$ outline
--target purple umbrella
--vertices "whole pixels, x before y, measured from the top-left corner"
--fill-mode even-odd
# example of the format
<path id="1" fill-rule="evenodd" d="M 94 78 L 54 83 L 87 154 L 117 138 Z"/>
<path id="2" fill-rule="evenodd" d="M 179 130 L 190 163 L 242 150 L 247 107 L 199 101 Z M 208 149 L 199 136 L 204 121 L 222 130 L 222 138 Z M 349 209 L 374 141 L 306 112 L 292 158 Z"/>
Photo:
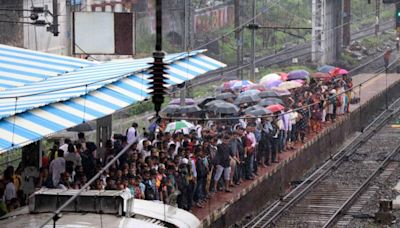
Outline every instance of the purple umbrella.
<path id="1" fill-rule="evenodd" d="M 184 105 L 191 105 L 195 104 L 195 101 L 194 100 L 190 98 L 186 98 L 184 101 Z M 176 105 L 180 105 L 181 103 L 181 101 L 179 97 L 178 99 L 174 99 L 168 103 L 171 105 L 173 104 Z"/>
<path id="2" fill-rule="evenodd" d="M 296 80 L 298 79 L 305 80 L 309 78 L 310 74 L 308 71 L 304 70 L 295 70 L 288 73 L 288 80 Z"/>
<path id="3" fill-rule="evenodd" d="M 279 79 L 275 79 L 277 80 L 269 80 L 267 83 L 263 84 L 266 88 L 271 88 L 278 87 L 283 81 Z"/>

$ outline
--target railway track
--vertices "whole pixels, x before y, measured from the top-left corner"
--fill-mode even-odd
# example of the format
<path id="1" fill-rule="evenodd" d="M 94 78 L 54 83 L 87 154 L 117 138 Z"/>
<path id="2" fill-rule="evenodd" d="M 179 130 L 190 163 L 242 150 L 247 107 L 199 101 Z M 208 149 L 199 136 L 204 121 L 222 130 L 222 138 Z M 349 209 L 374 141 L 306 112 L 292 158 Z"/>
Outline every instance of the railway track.
<path id="1" fill-rule="evenodd" d="M 296 46 L 281 50 L 281 51 L 275 54 L 265 56 L 261 57 L 257 57 L 255 62 L 257 67 L 266 67 L 285 62 L 292 60 L 294 58 L 311 58 L 311 44 L 301 44 Z M 209 73 L 195 78 L 191 81 L 192 86 L 198 86 L 220 80 L 222 74 L 225 81 L 237 78 L 236 74 L 237 66 L 232 66 L 227 68 L 226 68 Z M 374 26 L 364 28 L 356 32 L 352 33 L 352 41 L 361 39 L 369 36 L 374 35 Z M 382 23 L 380 29 L 382 31 L 390 29 L 394 27 L 394 21 L 390 20 Z M 244 69 L 249 67 L 251 63 L 246 63 L 239 68 Z M 358 72 L 362 70 L 362 66 L 357 68 Z M 375 60 L 381 58 L 381 55 L 373 59 Z"/>
<path id="2" fill-rule="evenodd" d="M 400 151 L 400 130 L 388 127 L 388 122 L 395 116 L 399 116 L 400 110 L 400 98 L 393 103 L 383 112 L 369 125 L 365 128 L 364 132 L 354 139 L 347 145 L 281 200 L 275 202 L 268 207 L 264 209 L 243 227 L 330 227 L 334 225 L 338 219 L 342 218 L 337 226 L 344 227 L 351 221 L 351 217 L 347 216 L 344 220 L 342 216 L 352 207 L 353 212 L 359 210 L 361 206 L 374 192 L 374 188 L 369 188 L 371 183 L 377 176 L 384 175 L 388 176 L 399 163 L 391 163 L 391 158 Z M 361 194 L 367 191 L 360 200 L 356 203 Z"/>

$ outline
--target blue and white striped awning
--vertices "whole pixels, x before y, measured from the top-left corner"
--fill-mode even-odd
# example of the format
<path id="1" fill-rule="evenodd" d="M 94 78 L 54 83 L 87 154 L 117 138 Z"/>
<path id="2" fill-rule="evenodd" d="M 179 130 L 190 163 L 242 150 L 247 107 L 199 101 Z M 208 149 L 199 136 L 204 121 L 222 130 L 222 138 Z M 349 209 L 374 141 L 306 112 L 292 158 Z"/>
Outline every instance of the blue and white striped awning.
<path id="1" fill-rule="evenodd" d="M 147 69 L 151 66 L 147 63 L 153 62 L 152 58 L 144 58 L 146 59 L 112 61 L 90 67 L 88 67 L 42 81 L 21 87 L 11 88 L 4 91 L 0 91 L 0 118 L 2 118 L 34 108 L 80 96 L 86 94 L 91 91 L 98 89 L 105 85 L 115 82 L 130 75 L 135 75 L 134 81 L 136 94 L 132 96 L 139 100 L 143 99 L 147 93 L 147 86 L 146 73 Z M 222 64 L 201 54 L 205 50 L 188 53 L 173 54 L 165 56 L 165 62 L 170 63 L 168 71 L 170 84 L 180 83 L 193 78 L 198 75 L 202 74 L 220 67 Z"/>
<path id="2" fill-rule="evenodd" d="M 21 88 L 13 88 L 0 92 L 0 153 L 14 148 L 23 146 L 64 129 L 111 114 L 116 111 L 143 100 L 149 96 L 148 89 L 149 75 L 147 71 L 152 58 L 135 60 L 122 60 L 112 61 L 85 68 L 56 77 L 49 78 L 45 81 L 30 84 Z M 204 50 L 192 52 L 188 54 L 184 53 L 167 55 L 165 60 L 170 63 L 167 72 L 168 81 L 171 85 L 183 82 L 205 73 L 225 66 L 226 65 L 202 54 Z"/>
<path id="3" fill-rule="evenodd" d="M 52 54 L 42 53 L 25 49 L 8 46 L 0 44 L 0 91 L 15 87 L 24 86 L 34 82 L 38 82 L 46 79 L 50 77 L 58 76 L 65 73 L 74 71 L 81 68 L 95 65 L 96 63 L 81 59 L 56 55 Z"/>

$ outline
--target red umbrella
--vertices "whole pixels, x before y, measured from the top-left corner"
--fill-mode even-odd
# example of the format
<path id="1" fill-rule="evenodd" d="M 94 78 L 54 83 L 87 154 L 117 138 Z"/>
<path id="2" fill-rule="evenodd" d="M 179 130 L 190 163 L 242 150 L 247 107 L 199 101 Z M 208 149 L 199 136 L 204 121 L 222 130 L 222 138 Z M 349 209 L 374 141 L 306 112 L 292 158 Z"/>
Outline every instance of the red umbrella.
<path id="1" fill-rule="evenodd" d="M 276 104 L 274 105 L 270 105 L 266 108 L 269 110 L 274 113 L 277 112 L 284 110 L 285 107 L 280 104 Z"/>

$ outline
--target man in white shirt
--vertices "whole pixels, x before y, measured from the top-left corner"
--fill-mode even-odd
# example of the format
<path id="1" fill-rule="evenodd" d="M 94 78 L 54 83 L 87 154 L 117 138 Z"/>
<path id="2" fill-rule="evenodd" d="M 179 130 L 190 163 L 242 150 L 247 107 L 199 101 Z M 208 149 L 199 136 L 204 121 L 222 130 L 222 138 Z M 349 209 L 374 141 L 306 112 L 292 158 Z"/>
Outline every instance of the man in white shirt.
<path id="1" fill-rule="evenodd" d="M 71 142 L 71 140 L 67 138 L 64 140 L 64 142 L 65 143 L 58 148 L 64 151 L 64 155 L 66 156 L 68 152 L 68 146 Z"/>
<path id="2" fill-rule="evenodd" d="M 60 174 L 64 172 L 65 172 L 65 164 L 66 164 L 65 160 L 63 156 L 64 152 L 63 150 L 58 150 L 58 157 L 51 162 L 49 168 L 49 174 L 52 175 L 53 186 L 58 186 L 58 185 L 60 181 Z"/>
<path id="3" fill-rule="evenodd" d="M 127 136 L 127 140 L 128 144 L 132 143 L 133 142 L 137 142 L 139 138 L 139 135 L 137 131 L 138 124 L 134 122 L 133 124 L 132 122 L 132 126 L 128 129 L 126 134 Z"/>

